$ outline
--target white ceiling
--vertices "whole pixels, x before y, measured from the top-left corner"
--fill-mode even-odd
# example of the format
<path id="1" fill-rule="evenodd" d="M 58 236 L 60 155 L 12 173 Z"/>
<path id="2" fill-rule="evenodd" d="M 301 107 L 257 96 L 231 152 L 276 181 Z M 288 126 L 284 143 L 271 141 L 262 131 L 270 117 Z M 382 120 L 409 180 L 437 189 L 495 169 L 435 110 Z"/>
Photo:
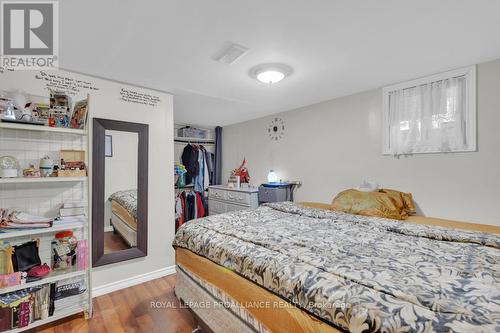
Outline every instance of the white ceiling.
<path id="1" fill-rule="evenodd" d="M 111 0 L 60 0 L 60 65 L 64 68 L 174 93 L 175 122 L 203 125 L 225 125 L 295 108 L 397 82 L 489 60 L 500 57 L 500 1 L 492 0 L 296 0 L 161 0 L 153 1 Z M 279 62 L 293 66 L 294 74 L 277 84 L 268 87 L 247 75 L 251 67 L 266 62 Z M 211 59 L 230 41 L 249 48 L 248 54 L 231 66 L 223 65 Z"/>

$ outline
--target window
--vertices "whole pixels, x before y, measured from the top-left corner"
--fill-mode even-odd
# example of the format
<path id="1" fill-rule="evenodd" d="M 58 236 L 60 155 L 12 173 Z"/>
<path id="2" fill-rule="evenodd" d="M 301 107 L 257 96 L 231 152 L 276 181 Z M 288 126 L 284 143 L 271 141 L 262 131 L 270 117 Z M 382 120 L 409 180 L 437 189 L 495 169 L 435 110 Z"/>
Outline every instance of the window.
<path id="1" fill-rule="evenodd" d="M 383 153 L 395 155 L 422 153 L 476 151 L 476 70 L 473 66 L 395 85 L 384 88 L 383 93 L 384 100 L 382 125 L 383 131 Z"/>

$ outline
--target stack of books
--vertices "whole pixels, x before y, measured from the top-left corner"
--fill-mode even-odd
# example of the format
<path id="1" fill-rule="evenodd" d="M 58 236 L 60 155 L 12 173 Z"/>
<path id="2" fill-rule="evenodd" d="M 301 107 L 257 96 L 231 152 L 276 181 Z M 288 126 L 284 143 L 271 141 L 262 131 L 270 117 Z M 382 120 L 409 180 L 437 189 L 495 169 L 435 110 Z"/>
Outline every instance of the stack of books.
<path id="1" fill-rule="evenodd" d="M 74 203 L 67 203 L 63 204 L 59 210 L 59 214 L 55 221 L 55 224 L 60 225 L 71 223 L 86 223 L 87 221 L 86 212 L 86 208 L 84 204 L 80 202 Z"/>

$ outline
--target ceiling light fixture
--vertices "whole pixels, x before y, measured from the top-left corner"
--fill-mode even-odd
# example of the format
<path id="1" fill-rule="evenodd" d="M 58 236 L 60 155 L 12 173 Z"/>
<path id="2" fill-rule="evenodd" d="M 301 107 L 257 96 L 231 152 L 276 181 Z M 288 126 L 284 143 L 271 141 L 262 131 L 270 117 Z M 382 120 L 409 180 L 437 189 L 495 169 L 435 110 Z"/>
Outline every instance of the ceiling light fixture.
<path id="1" fill-rule="evenodd" d="M 255 67 L 250 71 L 250 75 L 259 81 L 263 83 L 269 84 L 273 84 L 278 82 L 282 80 L 287 76 L 291 74 L 292 70 L 289 66 L 282 64 L 274 63 L 272 64 L 265 64 L 259 65 Z"/>

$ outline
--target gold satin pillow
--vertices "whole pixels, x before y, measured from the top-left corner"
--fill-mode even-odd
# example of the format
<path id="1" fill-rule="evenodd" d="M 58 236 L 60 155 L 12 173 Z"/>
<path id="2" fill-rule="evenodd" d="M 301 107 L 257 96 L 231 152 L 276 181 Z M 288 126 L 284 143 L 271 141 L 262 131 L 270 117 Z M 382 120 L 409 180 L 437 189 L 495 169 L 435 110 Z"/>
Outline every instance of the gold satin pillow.
<path id="1" fill-rule="evenodd" d="M 389 195 L 396 202 L 397 206 L 401 208 L 401 210 L 406 212 L 406 215 L 411 215 L 416 214 L 416 208 L 411 193 L 406 193 L 395 190 L 389 189 L 379 189 L 378 192 L 385 193 Z"/>
<path id="2" fill-rule="evenodd" d="M 400 192 L 392 190 L 378 190 L 374 192 L 364 192 L 353 189 L 349 189 L 339 193 L 332 201 L 332 209 L 335 210 L 353 214 L 368 216 L 373 216 L 399 220 L 406 219 L 410 210 L 415 208 L 411 199 L 411 195 L 402 196 Z M 411 205 L 406 201 L 411 200 Z"/>

